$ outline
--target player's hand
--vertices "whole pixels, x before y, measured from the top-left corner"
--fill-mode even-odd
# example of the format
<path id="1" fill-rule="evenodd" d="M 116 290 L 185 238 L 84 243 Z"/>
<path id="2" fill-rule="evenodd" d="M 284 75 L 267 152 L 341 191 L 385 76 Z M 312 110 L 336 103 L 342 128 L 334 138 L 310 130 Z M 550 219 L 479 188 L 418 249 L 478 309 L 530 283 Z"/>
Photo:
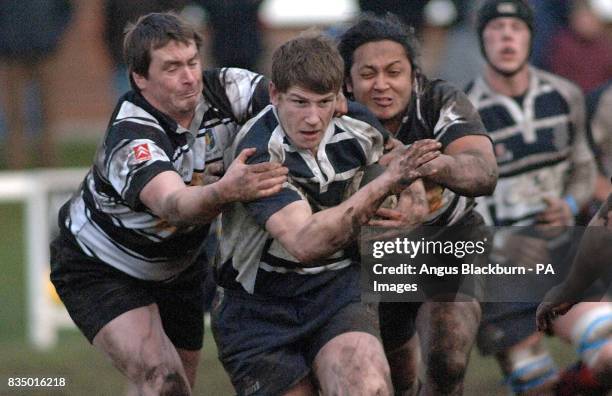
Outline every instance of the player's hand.
<path id="1" fill-rule="evenodd" d="M 563 301 L 563 285 L 557 285 L 548 291 L 536 311 L 536 325 L 538 330 L 550 334 L 552 334 L 553 322 L 557 317 L 566 314 L 576 302 Z"/>
<path id="2" fill-rule="evenodd" d="M 399 147 L 393 150 L 395 152 L 384 173 L 390 177 L 398 190 L 401 191 L 415 180 L 424 177 L 434 174 L 436 170 L 435 166 L 430 165 L 432 160 L 440 156 L 440 152 L 441 144 L 435 140 L 429 139 L 424 139 L 418 141 L 407 147 Z"/>
<path id="3" fill-rule="evenodd" d="M 547 206 L 542 212 L 538 214 L 537 219 L 538 223 L 542 225 L 560 227 L 573 225 L 573 216 L 570 208 L 568 204 L 564 199 L 555 197 L 545 197 L 544 200 Z"/>
<path id="4" fill-rule="evenodd" d="M 383 167 L 387 167 L 391 161 L 402 153 L 405 146 L 400 140 L 390 137 L 384 147 L 385 154 L 379 159 L 378 163 Z"/>
<path id="5" fill-rule="evenodd" d="M 367 225 L 388 228 L 412 228 L 419 225 L 423 222 L 429 211 L 426 191 L 423 183 L 421 179 L 417 179 L 410 185 L 401 192 L 397 205 L 393 208 L 388 208 L 380 207 L 376 213 L 376 218 L 370 221 Z"/>
<path id="6" fill-rule="evenodd" d="M 249 165 L 244 162 L 257 151 L 254 147 L 243 150 L 233 161 L 220 181 L 223 193 L 229 201 L 234 201 L 245 202 L 269 196 L 277 193 L 281 190 L 283 185 L 287 180 L 288 169 L 280 164 L 276 163 L 268 162 Z"/>
<path id="7" fill-rule="evenodd" d="M 550 252 L 546 241 L 542 239 L 524 235 L 510 234 L 505 237 L 503 245 L 498 253 L 509 260 L 510 265 L 521 266 L 528 268 L 534 268 L 537 263 L 550 263 Z"/>

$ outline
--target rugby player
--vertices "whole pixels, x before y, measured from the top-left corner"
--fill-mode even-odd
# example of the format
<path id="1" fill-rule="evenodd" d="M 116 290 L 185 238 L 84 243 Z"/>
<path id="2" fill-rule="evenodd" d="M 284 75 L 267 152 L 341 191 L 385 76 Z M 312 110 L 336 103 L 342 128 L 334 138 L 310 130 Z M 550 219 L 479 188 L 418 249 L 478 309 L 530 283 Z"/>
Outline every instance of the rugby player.
<path id="1" fill-rule="evenodd" d="M 439 142 L 424 140 L 407 149 L 401 148 L 382 174 L 360 189 L 362 170 L 380 159 L 388 133 L 363 106 L 351 105 L 347 116 L 333 118 L 333 110 L 343 82 L 343 62 L 333 43 L 312 32 L 283 44 L 273 55 L 270 94 L 272 104 L 245 125 L 234 142 L 227 164 L 246 147 L 256 147 L 256 153 L 247 159 L 246 164 L 274 162 L 289 168 L 289 180 L 279 193 L 247 203 L 235 203 L 223 214 L 216 278 L 219 285 L 212 313 L 212 330 L 219 349 L 219 356 L 238 395 L 312 395 L 316 394 L 393 395 L 388 364 L 380 341 L 375 307 L 367 307 L 360 300 L 358 260 L 349 245 L 357 237 L 360 226 L 367 222 L 387 195 L 399 191 L 417 178 L 435 173 L 434 160 L 439 154 Z"/>
<path id="2" fill-rule="evenodd" d="M 566 80 L 531 66 L 528 62 L 532 44 L 533 14 L 529 4 L 520 0 L 487 0 L 480 8 L 478 14 L 478 34 L 486 64 L 482 74 L 467 89 L 470 98 L 478 109 L 487 130 L 493 140 L 500 175 L 495 193 L 482 199 L 478 206 L 488 223 L 497 226 L 529 226 L 520 228 L 500 239 L 499 254 L 510 265 L 529 265 L 552 261 L 560 262 L 558 258 L 570 254 L 572 228 L 577 211 L 591 196 L 594 187 L 595 163 L 587 144 L 584 98 L 578 87 Z M 482 352 L 495 354 L 514 393 L 524 395 L 545 395 L 564 390 L 569 385 L 556 386 L 559 376 L 554 362 L 535 327 L 534 315 L 538 303 L 486 303 L 483 312 L 483 322 L 477 341 Z M 612 328 L 612 309 L 608 303 L 584 303 L 576 306 L 572 313 L 554 322 L 554 334 L 575 345 L 585 366 L 598 378 L 610 378 L 610 359 L 612 348 L 608 342 Z M 588 384 L 589 389 L 572 389 L 571 394 L 594 393 L 599 385 Z M 513 301 L 510 294 L 505 301 Z"/>
<path id="3" fill-rule="evenodd" d="M 410 188 L 413 198 L 409 207 L 382 208 L 376 213 L 381 219 L 370 222 L 371 225 L 390 227 L 411 226 L 418 224 L 447 228 L 440 236 L 441 240 L 456 238 L 467 240 L 483 238 L 482 219 L 473 209 L 473 197 L 492 192 L 496 184 L 497 170 L 491 143 L 476 111 L 464 93 L 444 81 L 428 79 L 419 69 L 417 43 L 413 32 L 392 15 L 382 17 L 366 15 L 347 30 L 340 39 L 339 48 L 345 62 L 345 87 L 347 96 L 367 106 L 394 137 L 404 144 L 416 144 L 423 139 L 437 139 L 442 145 L 442 154 L 433 161 L 438 171 L 414 183 Z M 427 368 L 421 382 L 421 394 L 461 394 L 470 352 L 480 320 L 479 285 L 474 279 L 467 280 L 457 276 L 430 283 L 427 302 L 380 303 L 380 325 L 385 351 L 390 363 L 395 388 L 398 394 L 414 394 L 420 386 L 417 377 L 421 351 Z M 419 263 L 435 263 L 439 266 L 457 266 L 466 261 L 446 256 L 421 256 L 414 260 Z"/>
<path id="4" fill-rule="evenodd" d="M 202 283 L 205 269 L 203 262 L 194 262 L 194 257 L 208 232 L 208 223 L 219 214 L 224 205 L 236 201 L 249 201 L 280 192 L 288 170 L 277 163 L 244 164 L 256 149 L 244 147 L 219 181 L 203 186 L 204 175 L 210 161 L 221 160 L 223 149 L 229 145 L 239 126 L 268 103 L 267 85 L 262 76 L 240 69 L 202 71 L 200 56 L 201 36 L 175 14 L 160 13 L 142 16 L 126 33 L 124 46 L 132 90 L 119 99 L 92 167 L 78 191 L 59 211 L 60 236 L 51 243 L 51 280 L 74 322 L 91 343 L 106 356 L 129 381 L 131 394 L 190 395 L 194 384 L 203 338 L 203 306 Z"/>

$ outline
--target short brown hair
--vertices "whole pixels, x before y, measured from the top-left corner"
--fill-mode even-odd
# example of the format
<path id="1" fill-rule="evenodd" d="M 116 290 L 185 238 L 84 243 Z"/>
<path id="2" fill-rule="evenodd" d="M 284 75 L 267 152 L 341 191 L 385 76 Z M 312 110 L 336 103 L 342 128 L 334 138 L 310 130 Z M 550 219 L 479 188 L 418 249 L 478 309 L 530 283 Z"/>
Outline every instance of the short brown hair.
<path id="1" fill-rule="evenodd" d="M 280 92 L 286 92 L 293 86 L 299 86 L 319 94 L 339 91 L 343 82 L 343 61 L 333 41 L 328 37 L 312 31 L 308 31 L 282 45 L 274 53 L 272 59 L 272 82 Z"/>
<path id="2" fill-rule="evenodd" d="M 125 61 L 128 68 L 130 78 L 130 82 L 133 89 L 138 90 L 138 89 L 132 78 L 132 71 L 147 78 L 151 59 L 151 52 L 156 49 L 163 47 L 171 41 L 176 41 L 187 45 L 193 40 L 199 52 L 202 41 L 201 35 L 187 22 L 172 12 L 166 12 L 162 13 L 152 13 L 142 16 L 133 24 L 126 26 L 123 48 Z"/>

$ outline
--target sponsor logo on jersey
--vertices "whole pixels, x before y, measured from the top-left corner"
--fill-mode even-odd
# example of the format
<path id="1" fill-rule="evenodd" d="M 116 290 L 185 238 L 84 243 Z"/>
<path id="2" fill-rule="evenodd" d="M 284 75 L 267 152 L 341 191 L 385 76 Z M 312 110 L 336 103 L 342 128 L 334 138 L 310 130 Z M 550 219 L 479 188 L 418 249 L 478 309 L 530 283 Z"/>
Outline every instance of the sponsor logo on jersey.
<path id="1" fill-rule="evenodd" d="M 135 146 L 133 148 L 135 159 L 140 162 L 147 161 L 151 159 L 152 157 L 147 143 L 143 143 Z"/>

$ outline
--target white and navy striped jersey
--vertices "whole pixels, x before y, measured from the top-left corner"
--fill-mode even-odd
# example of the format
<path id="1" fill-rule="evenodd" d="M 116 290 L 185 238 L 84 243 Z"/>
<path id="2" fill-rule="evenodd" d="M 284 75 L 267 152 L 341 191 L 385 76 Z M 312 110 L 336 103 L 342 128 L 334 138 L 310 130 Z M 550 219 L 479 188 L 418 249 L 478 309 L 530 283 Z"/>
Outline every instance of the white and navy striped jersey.
<path id="1" fill-rule="evenodd" d="M 189 226 L 177 228 L 166 223 L 151 212 L 139 200 L 140 191 L 156 175 L 165 171 L 176 171 L 187 185 L 201 185 L 206 164 L 212 161 L 221 160 L 223 151 L 231 144 L 240 126 L 268 103 L 267 85 L 262 76 L 245 70 L 226 68 L 204 72 L 204 95 L 196 109 L 196 115 L 189 129 L 184 128 L 148 103 L 140 93 L 130 91 L 120 99 L 113 113 L 103 142 L 97 151 L 95 161 L 79 190 L 60 212 L 59 222 L 64 234 L 74 239 L 85 253 L 134 277 L 149 280 L 164 280 L 172 277 L 187 267 L 207 234 L 208 226 Z"/>
<path id="2" fill-rule="evenodd" d="M 230 162 L 235 155 L 245 148 L 254 147 L 258 150 L 246 163 L 257 163 L 269 161 L 281 163 L 289 169 L 288 181 L 280 193 L 247 203 L 236 203 L 222 215 L 221 237 L 217 260 L 217 281 L 221 286 L 232 289 L 240 289 L 253 294 L 295 295 L 328 281 L 335 276 L 333 272 L 356 262 L 356 258 L 350 249 L 341 250 L 321 261 L 318 266 L 305 268 L 275 239 L 265 230 L 265 223 L 272 215 L 294 201 L 307 200 L 314 212 L 336 206 L 347 199 L 357 190 L 365 167 L 374 163 L 382 156 L 384 143 L 388 134 L 366 107 L 350 102 L 348 116 L 333 118 L 325 132 L 315 157 L 310 151 L 295 148 L 280 125 L 275 107 L 271 105 L 243 127 L 238 136 L 226 161 Z M 300 277 L 300 286 L 288 285 L 284 274 L 317 275 Z"/>
<path id="3" fill-rule="evenodd" d="M 442 145 L 442 150 L 456 139 L 470 135 L 487 135 L 476 110 L 464 93 L 443 80 L 430 80 L 420 73 L 415 80 L 411 99 L 400 127 L 395 137 L 405 144 L 411 144 L 418 140 L 427 139 L 437 139 Z M 474 199 L 459 195 L 449 189 L 444 189 L 440 207 L 428 215 L 423 224 L 427 225 L 444 226 L 454 224 L 474 207 Z"/>
<path id="4" fill-rule="evenodd" d="M 595 166 L 592 154 L 587 145 L 585 130 L 585 107 L 584 98 L 578 87 L 563 78 L 531 67 L 529 87 L 521 103 L 514 98 L 495 93 L 481 77 L 468 86 L 468 95 L 480 113 L 483 122 L 493 142 L 499 170 L 499 177 L 496 189 L 492 196 L 478 198 L 478 209 L 489 224 L 498 226 L 513 225 L 529 225 L 534 223 L 536 215 L 546 207 L 544 197 L 572 197 L 578 208 L 588 200 L 592 194 Z"/>

